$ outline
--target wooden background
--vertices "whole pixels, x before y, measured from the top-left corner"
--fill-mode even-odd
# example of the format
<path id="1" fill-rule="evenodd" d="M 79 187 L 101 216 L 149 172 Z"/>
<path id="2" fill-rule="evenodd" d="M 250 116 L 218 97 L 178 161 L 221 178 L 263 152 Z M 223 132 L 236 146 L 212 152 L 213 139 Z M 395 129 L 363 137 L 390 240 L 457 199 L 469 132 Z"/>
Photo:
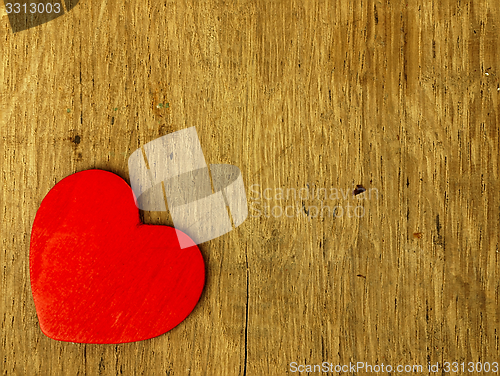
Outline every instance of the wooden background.
<path id="1" fill-rule="evenodd" d="M 3 5 L 0 9 L 0 245 L 0 369 L 2 375 L 243 375 L 289 374 L 291 361 L 300 364 L 367 362 L 373 364 L 423 364 L 450 361 L 499 362 L 499 221 L 499 78 L 500 4 L 497 0 L 386 1 L 164 1 L 83 0 L 68 14 L 43 25 L 13 35 Z M 268 218 L 251 210 L 248 220 L 234 231 L 200 246 L 207 265 L 207 282 L 202 298 L 192 314 L 171 332 L 148 341 L 118 345 L 90 345 L 59 342 L 45 337 L 39 329 L 29 282 L 29 240 L 32 222 L 43 197 L 61 179 L 80 170 L 98 168 L 115 172 L 128 181 L 127 158 L 136 148 L 162 135 L 195 125 L 208 162 L 240 166 L 249 198 L 257 196 L 249 189 L 321 187 L 351 189 L 354 183 L 378 190 L 378 198 L 330 200 L 324 204 L 362 204 L 366 214 L 361 217 L 303 216 Z M 301 206 L 318 205 L 319 200 L 269 200 L 260 204 Z M 161 213 L 143 213 L 146 223 L 164 223 Z"/>

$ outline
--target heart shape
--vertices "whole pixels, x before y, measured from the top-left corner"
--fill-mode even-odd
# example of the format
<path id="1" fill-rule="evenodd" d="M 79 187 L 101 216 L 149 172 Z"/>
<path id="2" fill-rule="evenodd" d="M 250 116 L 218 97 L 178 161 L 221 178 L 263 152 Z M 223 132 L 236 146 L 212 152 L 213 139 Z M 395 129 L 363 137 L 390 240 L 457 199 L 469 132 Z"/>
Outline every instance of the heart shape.
<path id="1" fill-rule="evenodd" d="M 43 200 L 33 223 L 30 247 L 30 274 L 33 297 L 42 332 L 49 337 L 58 340 L 82 343 L 121 343 L 143 340 L 163 334 L 182 322 L 194 308 L 200 297 L 205 281 L 205 273 L 203 256 L 193 241 L 191 247 L 180 249 L 178 238 L 190 240 L 186 235 L 169 226 L 145 225 L 140 222 L 139 213 L 132 190 L 124 180 L 112 173 L 100 170 L 87 170 L 66 177 L 52 188 Z"/>

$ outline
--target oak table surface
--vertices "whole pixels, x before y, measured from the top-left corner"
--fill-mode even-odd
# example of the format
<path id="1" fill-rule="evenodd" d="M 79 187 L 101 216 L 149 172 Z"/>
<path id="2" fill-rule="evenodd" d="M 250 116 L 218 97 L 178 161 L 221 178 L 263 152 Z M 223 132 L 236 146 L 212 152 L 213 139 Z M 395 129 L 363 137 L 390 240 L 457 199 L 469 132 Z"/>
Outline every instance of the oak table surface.
<path id="1" fill-rule="evenodd" d="M 71 12 L 43 25 L 13 34 L 4 7 L 0 6 L 0 241 L 0 370 L 2 375 L 275 375 L 291 373 L 290 363 L 306 364 L 362 362 L 393 365 L 499 361 L 499 117 L 499 81 L 500 1 L 261 1 L 81 1 Z M 188 318 L 168 333 L 146 341 L 116 345 L 73 344 L 48 339 L 39 329 L 29 281 L 29 238 L 34 217 L 43 197 L 58 181 L 75 172 L 95 167 L 116 173 L 129 182 L 127 159 L 133 151 L 155 138 L 195 125 L 208 163 L 229 163 L 241 168 L 249 202 L 249 218 L 232 232 L 200 245 L 207 267 L 207 282 L 200 301 Z M 144 222 L 169 224 L 164 212 L 143 213 Z M 358 183 L 368 190 L 354 197 L 351 192 Z M 358 207 L 358 215 L 348 215 L 347 205 Z"/>

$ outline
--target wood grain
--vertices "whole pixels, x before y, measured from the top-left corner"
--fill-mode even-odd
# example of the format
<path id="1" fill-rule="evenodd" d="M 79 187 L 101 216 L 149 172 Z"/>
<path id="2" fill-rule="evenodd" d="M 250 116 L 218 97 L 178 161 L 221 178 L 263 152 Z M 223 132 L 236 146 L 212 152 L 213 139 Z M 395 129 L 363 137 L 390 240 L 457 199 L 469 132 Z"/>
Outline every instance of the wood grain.
<path id="1" fill-rule="evenodd" d="M 35 28 L 12 35 L 5 12 L 0 22 L 0 84 L 1 238 L 0 369 L 4 375 L 257 375 L 290 373 L 290 362 L 301 364 L 365 362 L 373 364 L 423 364 L 450 361 L 499 362 L 499 125 L 499 2 L 491 0 L 395 1 L 176 1 L 138 2 L 82 0 L 69 14 Z M 99 167 L 128 179 L 127 158 L 135 149 L 162 135 L 195 125 L 208 163 L 232 163 L 241 169 L 249 199 L 268 188 L 325 188 L 350 189 L 358 183 L 379 193 L 370 199 L 346 198 L 323 203 L 363 205 L 365 216 L 314 216 L 311 206 L 320 205 L 320 199 L 260 199 L 261 204 L 299 207 L 293 217 L 252 216 L 233 232 L 200 245 L 207 267 L 206 287 L 194 312 L 177 328 L 152 340 L 113 346 L 64 343 L 49 339 L 40 332 L 30 289 L 28 256 L 30 231 L 37 208 L 54 183 L 75 172 Z M 168 223 L 161 213 L 143 213 L 146 223 Z M 157 108 L 158 103 L 170 103 L 168 108 Z"/>

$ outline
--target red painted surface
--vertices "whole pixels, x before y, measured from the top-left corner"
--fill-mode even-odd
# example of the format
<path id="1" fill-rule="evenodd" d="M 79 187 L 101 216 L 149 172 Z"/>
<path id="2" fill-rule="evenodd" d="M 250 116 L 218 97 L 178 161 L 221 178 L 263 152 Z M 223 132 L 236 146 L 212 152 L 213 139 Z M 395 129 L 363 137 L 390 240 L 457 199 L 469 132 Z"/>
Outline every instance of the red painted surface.
<path id="1" fill-rule="evenodd" d="M 100 170 L 88 170 L 71 175 L 59 182 L 45 197 L 36 215 L 32 230 L 30 249 L 30 276 L 33 295 L 41 330 L 49 337 L 57 340 L 86 343 L 119 343 L 143 340 L 163 334 L 177 325 L 187 317 L 199 300 L 205 281 L 204 261 L 197 245 L 180 250 L 175 229 L 167 226 L 145 225 L 141 223 L 132 190 L 123 179 L 112 173 Z"/>

